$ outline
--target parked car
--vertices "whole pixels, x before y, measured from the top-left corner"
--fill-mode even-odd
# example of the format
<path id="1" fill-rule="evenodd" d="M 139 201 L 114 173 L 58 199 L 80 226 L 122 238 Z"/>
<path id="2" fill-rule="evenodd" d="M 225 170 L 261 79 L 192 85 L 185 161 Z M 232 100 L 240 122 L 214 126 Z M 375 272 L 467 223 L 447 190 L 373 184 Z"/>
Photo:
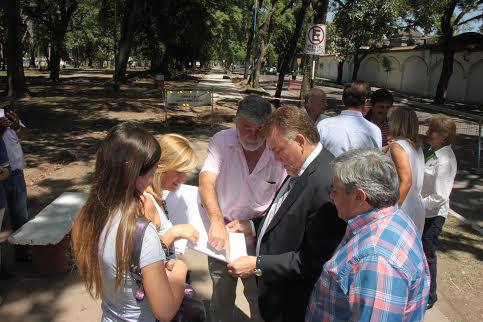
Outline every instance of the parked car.
<path id="1" fill-rule="evenodd" d="M 276 67 L 272 66 L 265 66 L 264 69 L 265 74 L 276 75 L 277 73 L 277 71 Z"/>

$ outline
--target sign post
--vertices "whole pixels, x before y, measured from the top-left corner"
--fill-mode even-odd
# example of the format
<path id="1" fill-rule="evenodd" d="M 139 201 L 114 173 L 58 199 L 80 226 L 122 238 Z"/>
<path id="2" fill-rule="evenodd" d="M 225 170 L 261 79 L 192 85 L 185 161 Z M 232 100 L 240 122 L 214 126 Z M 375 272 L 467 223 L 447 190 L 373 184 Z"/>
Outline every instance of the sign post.
<path id="1" fill-rule="evenodd" d="M 308 28 L 306 35 L 306 42 L 305 53 L 309 55 L 318 56 L 325 54 L 326 32 L 326 24 L 311 24 Z M 315 59 L 312 59 L 311 66 L 311 80 L 313 81 L 315 77 L 315 63 L 316 63 Z"/>
<path id="2" fill-rule="evenodd" d="M 325 53 L 326 33 L 326 24 L 310 24 L 306 34 L 306 42 L 305 53 L 309 55 L 322 55 Z"/>

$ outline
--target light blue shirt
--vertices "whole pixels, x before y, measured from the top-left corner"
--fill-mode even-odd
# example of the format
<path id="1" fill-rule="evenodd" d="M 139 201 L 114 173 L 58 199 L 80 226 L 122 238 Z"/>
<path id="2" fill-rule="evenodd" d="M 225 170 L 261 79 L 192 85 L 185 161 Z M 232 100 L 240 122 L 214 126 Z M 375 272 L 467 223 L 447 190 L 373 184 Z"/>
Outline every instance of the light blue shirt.
<path id="1" fill-rule="evenodd" d="M 366 120 L 363 116 L 361 112 L 350 110 L 343 110 L 339 116 L 327 118 L 320 121 L 316 126 L 320 136 L 320 141 L 324 148 L 328 150 L 336 157 L 344 152 L 355 149 L 362 148 L 382 148 L 382 137 L 380 129 L 374 124 Z"/>

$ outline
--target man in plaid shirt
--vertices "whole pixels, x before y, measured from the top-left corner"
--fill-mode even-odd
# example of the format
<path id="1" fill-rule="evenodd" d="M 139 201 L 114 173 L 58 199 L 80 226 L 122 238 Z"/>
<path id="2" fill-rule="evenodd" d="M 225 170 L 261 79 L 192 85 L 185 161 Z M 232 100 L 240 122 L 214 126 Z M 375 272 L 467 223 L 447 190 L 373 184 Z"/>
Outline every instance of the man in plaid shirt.
<path id="1" fill-rule="evenodd" d="M 399 197 L 399 185 L 396 169 L 391 160 L 376 150 L 352 150 L 341 155 L 333 161 L 333 185 L 331 196 L 338 210 L 339 216 L 348 223 L 345 236 L 331 259 L 324 266 L 320 277 L 314 288 L 306 313 L 306 321 L 422 321 L 428 299 L 430 278 L 428 265 L 425 259 L 421 241 L 413 223 L 407 215 L 395 205 Z"/>

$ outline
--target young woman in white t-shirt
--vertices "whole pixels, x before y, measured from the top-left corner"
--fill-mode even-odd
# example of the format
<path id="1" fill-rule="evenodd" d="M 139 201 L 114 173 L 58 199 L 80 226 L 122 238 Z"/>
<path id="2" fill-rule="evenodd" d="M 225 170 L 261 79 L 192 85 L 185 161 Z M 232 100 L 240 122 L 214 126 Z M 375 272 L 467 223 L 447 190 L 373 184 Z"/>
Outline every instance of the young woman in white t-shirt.
<path id="1" fill-rule="evenodd" d="M 187 269 L 184 263 L 176 260 L 170 261 L 170 271 L 166 270 L 164 253 L 155 227 L 151 224 L 147 227 L 143 240 L 140 261 L 145 297 L 143 301 L 136 301 L 135 294 L 138 288 L 134 280 L 130 275 L 129 270 L 135 230 L 136 217 L 144 214 L 143 192 L 151 183 L 161 155 L 161 150 L 158 143 L 153 136 L 134 124 L 126 122 L 113 127 L 101 144 L 97 153 L 95 170 L 90 193 L 86 203 L 77 217 L 72 230 L 73 252 L 80 275 L 89 293 L 96 298 L 101 297 L 102 301 L 103 321 L 169 321 L 177 312 L 183 298 Z"/>

